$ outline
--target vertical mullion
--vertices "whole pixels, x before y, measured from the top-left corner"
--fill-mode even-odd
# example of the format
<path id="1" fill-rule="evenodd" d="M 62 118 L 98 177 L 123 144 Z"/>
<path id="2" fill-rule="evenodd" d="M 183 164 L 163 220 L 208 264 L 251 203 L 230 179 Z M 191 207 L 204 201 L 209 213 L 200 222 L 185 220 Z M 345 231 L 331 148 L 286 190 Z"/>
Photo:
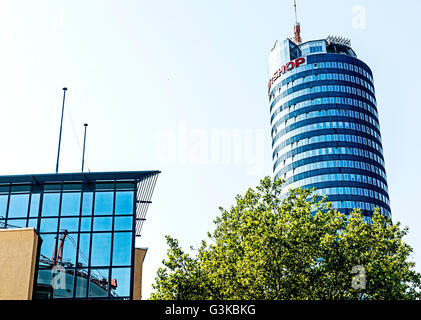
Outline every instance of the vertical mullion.
<path id="1" fill-rule="evenodd" d="M 84 297 L 88 298 L 89 296 L 90 282 L 91 272 L 91 268 L 92 248 L 93 236 L 94 216 L 95 205 L 96 191 L 96 182 L 95 180 L 95 185 L 93 189 L 92 203 L 91 216 L 91 224 L 90 239 L 89 250 L 88 269 L 88 274 L 87 285 L 86 296 Z"/>
<path id="2" fill-rule="evenodd" d="M 29 225 L 29 217 L 31 205 L 32 194 L 31 190 L 32 192 L 32 184 L 30 187 L 29 196 L 27 212 L 26 219 L 26 226 L 28 229 Z"/>
<path id="3" fill-rule="evenodd" d="M 63 191 L 63 183 L 62 181 L 60 185 L 59 200 L 59 204 L 57 220 L 57 229 L 55 245 L 54 250 L 55 255 L 53 258 L 56 262 L 57 265 L 58 249 L 58 244 L 60 233 L 61 212 L 61 208 Z M 51 299 L 54 299 L 54 289 L 53 289 L 51 297 Z"/>
<path id="4" fill-rule="evenodd" d="M 134 277 L 134 273 L 135 269 L 134 270 L 135 258 L 135 252 L 136 230 L 136 217 L 137 211 L 136 213 L 137 205 L 137 192 L 138 180 L 135 180 L 134 184 L 133 201 L 133 211 L 132 232 L 132 241 L 131 252 L 132 250 L 131 262 L 130 271 L 131 269 L 130 280 L 130 290 L 129 294 L 130 300 L 133 300 Z"/>
<path id="5" fill-rule="evenodd" d="M 109 269 L 108 280 L 108 299 L 112 298 L 111 297 L 111 275 L 113 255 L 114 251 L 113 252 L 114 236 L 114 232 L 115 214 L 116 194 L 116 180 L 114 180 L 113 191 L 113 200 L 112 219 L 112 228 L 111 241 Z"/>
<path id="6" fill-rule="evenodd" d="M 6 208 L 5 219 L 5 228 L 8 229 L 8 225 L 9 215 L 9 208 L 11 192 L 11 184 L 9 184 L 8 189 L 8 196 Z"/>
<path id="7" fill-rule="evenodd" d="M 73 298 L 76 298 L 76 294 L 77 280 L 78 279 L 77 274 L 79 259 L 80 246 L 81 230 L 82 207 L 83 203 L 84 186 L 82 182 L 82 186 L 80 194 L 81 194 L 80 204 L 79 213 L 78 235 L 77 239 L 76 252 L 75 268 L 74 275 L 75 276 L 73 290 Z"/>

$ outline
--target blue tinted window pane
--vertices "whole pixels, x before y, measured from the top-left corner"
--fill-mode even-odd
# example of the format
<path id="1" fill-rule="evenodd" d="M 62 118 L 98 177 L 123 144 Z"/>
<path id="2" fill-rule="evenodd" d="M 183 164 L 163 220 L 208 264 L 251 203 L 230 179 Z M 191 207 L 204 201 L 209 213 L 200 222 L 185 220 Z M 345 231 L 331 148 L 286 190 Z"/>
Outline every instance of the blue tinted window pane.
<path id="1" fill-rule="evenodd" d="M 68 234 L 64 242 L 63 251 L 62 262 L 69 263 L 70 263 L 72 267 L 74 267 L 76 263 L 76 251 L 77 239 L 77 235 L 73 234 Z M 62 238 L 63 236 L 61 233 L 59 236 L 59 242 Z"/>
<path id="2" fill-rule="evenodd" d="M 89 297 L 108 297 L 109 289 L 109 269 L 91 269 L 91 272 L 89 284 Z"/>
<path id="3" fill-rule="evenodd" d="M 40 230 L 40 232 L 57 232 L 58 226 L 58 219 L 56 218 L 43 218 L 45 219 L 41 219 Z"/>
<path id="4" fill-rule="evenodd" d="M 80 193 L 63 193 L 62 198 L 62 199 L 61 215 L 67 216 L 74 215 L 79 215 L 79 214 L 81 195 Z"/>
<path id="5" fill-rule="evenodd" d="M 86 269 L 80 269 L 76 271 L 76 290 L 75 294 L 76 298 L 84 298 L 87 296 L 88 278 L 88 270 Z"/>
<path id="6" fill-rule="evenodd" d="M 29 198 L 29 194 L 11 194 L 10 199 L 8 215 L 9 218 L 22 217 L 27 217 L 28 212 Z"/>
<path id="7" fill-rule="evenodd" d="M 135 186 L 135 183 L 133 182 L 120 182 L 116 184 L 116 189 L 119 190 L 134 190 Z"/>
<path id="8" fill-rule="evenodd" d="M 118 214 L 133 214 L 133 210 L 134 192 L 132 191 L 126 191 L 124 192 L 116 192 L 116 204 L 115 213 Z"/>
<path id="9" fill-rule="evenodd" d="M 4 217 L 4 219 L 6 215 L 7 203 L 8 199 L 8 195 L 0 195 L 0 217 Z"/>
<path id="10" fill-rule="evenodd" d="M 115 219 L 114 230 L 119 231 L 131 231 L 132 229 L 132 225 L 133 217 L 129 216 L 131 217 L 115 217 Z"/>
<path id="11" fill-rule="evenodd" d="M 12 220 L 8 220 L 7 223 L 9 227 L 17 227 L 22 228 L 26 227 L 27 219 L 10 219 Z"/>
<path id="12" fill-rule="evenodd" d="M 111 233 L 98 233 L 93 235 L 92 247 L 91 262 L 91 266 L 107 266 L 110 264 L 111 246 Z"/>
<path id="13" fill-rule="evenodd" d="M 53 293 L 49 291 L 51 290 L 52 292 L 52 280 L 53 282 L 52 268 L 48 266 L 48 267 L 44 266 L 44 267 L 39 269 L 38 272 L 37 282 L 37 286 L 41 286 L 45 288 L 42 292 L 44 298 L 49 299 Z"/>
<path id="14" fill-rule="evenodd" d="M 56 241 L 56 234 L 51 234 L 47 235 L 41 235 L 42 241 L 41 248 L 41 252 L 40 265 L 50 265 L 51 259 L 53 255 L 54 250 Z"/>
<path id="15" fill-rule="evenodd" d="M 81 218 L 81 223 L 80 230 L 83 231 L 91 231 L 91 222 L 92 218 L 88 217 L 90 218 Z"/>
<path id="16" fill-rule="evenodd" d="M 77 232 L 78 230 L 79 222 L 79 218 L 61 218 L 60 221 L 60 230 L 66 230 L 70 232 Z"/>
<path id="17" fill-rule="evenodd" d="M 37 217 L 39 212 L 40 196 L 40 194 L 32 194 L 31 197 L 30 209 L 29 216 L 32 217 Z"/>
<path id="18" fill-rule="evenodd" d="M 124 266 L 131 265 L 131 254 L 132 248 L 131 244 L 132 240 L 132 232 L 114 233 L 113 252 L 113 266 Z"/>
<path id="19" fill-rule="evenodd" d="M 28 222 L 28 227 L 32 227 L 36 229 L 37 227 L 38 219 L 29 219 Z"/>
<path id="20" fill-rule="evenodd" d="M 78 267 L 87 267 L 89 262 L 90 242 L 91 235 L 89 234 L 82 234 L 80 235 L 79 244 L 78 263 Z"/>
<path id="21" fill-rule="evenodd" d="M 93 229 L 95 231 L 111 231 L 112 229 L 112 217 L 102 217 L 98 218 L 94 218 L 94 222 Z"/>
<path id="22" fill-rule="evenodd" d="M 93 194 L 92 192 L 86 192 L 88 193 L 83 193 L 82 211 L 82 215 L 92 215 Z"/>
<path id="23" fill-rule="evenodd" d="M 60 195 L 59 193 L 46 193 L 48 194 L 44 194 L 43 200 L 42 211 L 42 216 L 58 216 L 59 211 Z"/>
<path id="24" fill-rule="evenodd" d="M 102 215 L 112 215 L 113 213 L 113 192 L 97 192 L 95 195 L 95 214 Z"/>
<path id="25" fill-rule="evenodd" d="M 130 295 L 130 268 L 114 268 L 113 270 L 112 268 L 111 283 L 111 287 L 112 295 L 116 297 L 129 297 Z"/>

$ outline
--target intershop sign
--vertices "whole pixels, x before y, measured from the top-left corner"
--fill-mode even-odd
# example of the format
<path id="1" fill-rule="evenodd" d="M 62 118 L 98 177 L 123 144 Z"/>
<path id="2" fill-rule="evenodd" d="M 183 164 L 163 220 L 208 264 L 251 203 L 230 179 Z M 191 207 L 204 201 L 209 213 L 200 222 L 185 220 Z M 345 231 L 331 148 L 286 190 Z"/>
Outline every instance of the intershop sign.
<path id="1" fill-rule="evenodd" d="M 270 79 L 268 85 L 268 94 L 270 93 L 270 89 L 272 85 L 281 75 L 282 74 L 295 68 L 298 67 L 306 61 L 304 57 L 302 57 L 295 60 L 289 62 L 277 70 L 274 74 Z"/>

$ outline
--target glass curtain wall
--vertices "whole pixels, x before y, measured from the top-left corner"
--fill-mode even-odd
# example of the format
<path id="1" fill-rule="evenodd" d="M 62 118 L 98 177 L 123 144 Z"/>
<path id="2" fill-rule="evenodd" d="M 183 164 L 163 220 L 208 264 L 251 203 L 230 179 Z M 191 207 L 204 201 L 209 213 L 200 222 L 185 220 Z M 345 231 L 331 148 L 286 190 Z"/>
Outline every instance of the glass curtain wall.
<path id="1" fill-rule="evenodd" d="M 38 230 L 42 240 L 36 290 L 36 298 L 75 298 L 130 299 L 135 231 L 136 181 L 125 182 L 113 181 L 112 182 L 82 183 L 67 183 L 36 185 L 18 185 L 0 186 L 0 226 L 17 227 L 33 227 Z"/>

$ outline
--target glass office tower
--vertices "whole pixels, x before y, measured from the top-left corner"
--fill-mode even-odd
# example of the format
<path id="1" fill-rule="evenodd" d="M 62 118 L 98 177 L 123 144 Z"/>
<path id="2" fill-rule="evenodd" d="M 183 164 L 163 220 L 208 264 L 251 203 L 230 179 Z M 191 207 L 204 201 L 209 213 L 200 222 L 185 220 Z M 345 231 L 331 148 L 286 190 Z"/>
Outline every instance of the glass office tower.
<path id="1" fill-rule="evenodd" d="M 269 55 L 269 67 L 270 77 L 268 86 L 271 120 L 273 170 L 275 178 L 283 178 L 285 182 L 283 196 L 285 196 L 290 188 L 316 188 L 319 195 L 326 195 L 337 209 L 347 214 L 355 208 L 360 208 L 369 222 L 374 208 L 378 207 L 384 215 L 391 217 L 387 183 L 373 79 L 373 75 L 369 67 L 357 57 L 348 40 L 337 37 L 329 37 L 324 39 L 297 44 L 289 39 L 276 43 Z"/>
<path id="2" fill-rule="evenodd" d="M 137 172 L 118 172 L 0 176 L 0 227 L 14 228 L 33 227 L 37 230 L 42 240 L 35 287 L 35 298 L 102 299 L 132 299 L 134 270 L 135 239 L 140 236 L 142 226 L 159 171 L 141 171 Z"/>

